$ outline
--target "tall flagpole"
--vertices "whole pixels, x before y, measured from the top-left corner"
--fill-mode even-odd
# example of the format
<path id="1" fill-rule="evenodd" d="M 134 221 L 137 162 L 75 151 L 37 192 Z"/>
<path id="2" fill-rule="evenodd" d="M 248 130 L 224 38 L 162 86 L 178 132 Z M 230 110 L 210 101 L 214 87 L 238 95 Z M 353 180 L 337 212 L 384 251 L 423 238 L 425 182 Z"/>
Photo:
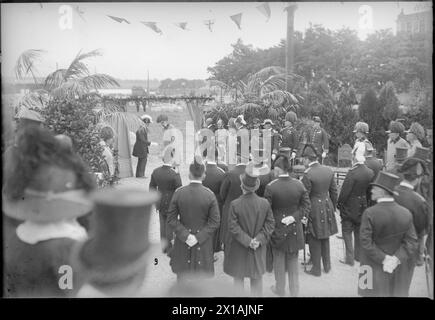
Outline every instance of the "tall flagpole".
<path id="1" fill-rule="evenodd" d="M 147 95 L 149 98 L 149 69 L 147 69 L 147 76 L 148 74 L 147 83 Z"/>
<path id="2" fill-rule="evenodd" d="M 294 13 L 298 6 L 294 3 L 290 3 L 284 10 L 288 11 L 287 12 L 287 30 L 286 53 L 286 75 L 293 73 L 294 67 Z M 290 92 L 292 84 L 290 77 L 286 77 L 286 90 Z"/>

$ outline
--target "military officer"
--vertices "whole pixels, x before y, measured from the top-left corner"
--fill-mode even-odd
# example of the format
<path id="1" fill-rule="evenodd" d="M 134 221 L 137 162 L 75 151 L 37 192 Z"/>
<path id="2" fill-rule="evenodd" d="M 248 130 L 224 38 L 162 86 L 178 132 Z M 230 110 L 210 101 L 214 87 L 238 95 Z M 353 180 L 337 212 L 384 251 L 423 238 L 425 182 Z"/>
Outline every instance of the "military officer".
<path id="1" fill-rule="evenodd" d="M 411 212 L 394 201 L 394 190 L 400 179 L 393 174 L 381 171 L 372 185 L 372 199 L 378 203 L 366 209 L 362 216 L 360 232 L 360 242 L 361 246 L 360 259 L 360 271 L 358 285 L 358 293 L 363 296 L 407 296 L 409 288 L 409 273 L 408 262 L 416 253 L 418 243 Z"/>
<path id="2" fill-rule="evenodd" d="M 385 167 L 387 171 L 391 171 L 395 169 L 397 162 L 396 152 L 397 148 L 403 148 L 410 149 L 410 147 L 407 141 L 399 136 L 404 132 L 405 128 L 403 124 L 397 121 L 391 121 L 389 125 L 389 130 L 385 132 L 388 133 L 389 137 L 387 143 L 387 147 L 386 160 Z"/>
<path id="3" fill-rule="evenodd" d="M 240 176 L 245 172 L 246 166 L 250 160 L 242 155 L 238 155 L 239 163 L 231 170 L 227 172 L 222 182 L 220 190 L 220 197 L 223 202 L 222 215 L 221 225 L 219 235 L 219 242 L 223 243 L 225 252 L 225 246 L 227 242 L 229 237 L 228 228 L 228 219 L 230 206 L 231 202 L 239 197 L 242 193 L 240 185 Z"/>
<path id="4" fill-rule="evenodd" d="M 298 251 L 304 247 L 305 243 L 302 224 L 307 222 L 307 218 L 310 211 L 311 205 L 308 193 L 305 187 L 300 181 L 289 176 L 290 165 L 288 157 L 284 155 L 279 155 L 275 162 L 274 168 L 275 174 L 278 178 L 268 184 L 265 191 L 265 197 L 271 204 L 275 221 L 275 229 L 272 235 L 271 240 L 273 259 L 273 267 L 275 275 L 276 285 L 271 288 L 274 293 L 280 296 L 285 296 L 285 281 L 286 271 L 288 274 L 290 296 L 298 296 L 299 292 L 298 265 Z"/>
<path id="5" fill-rule="evenodd" d="M 297 120 L 297 114 L 292 111 L 288 111 L 285 117 L 285 124 L 284 122 L 285 127 L 282 129 L 281 134 L 282 139 L 281 146 L 282 147 L 287 147 L 291 149 L 291 159 L 295 158 L 299 145 L 297 138 L 297 133 L 295 127 Z"/>
<path id="6" fill-rule="evenodd" d="M 313 117 L 314 124 L 314 128 L 312 132 L 309 140 L 319 156 L 318 161 L 322 163 L 324 158 L 326 158 L 327 155 L 329 150 L 329 137 L 327 133 L 324 129 L 320 127 L 321 121 L 320 117 L 316 116 Z"/>
<path id="7" fill-rule="evenodd" d="M 366 154 L 366 149 L 370 146 L 372 146 L 371 142 L 367 139 L 367 135 L 369 131 L 369 127 L 367 123 L 363 122 L 357 122 L 354 129 L 353 133 L 355 134 L 356 138 L 355 144 L 353 148 L 352 153 L 355 157 L 356 155 L 365 156 Z"/>
<path id="8" fill-rule="evenodd" d="M 213 246 L 213 236 L 220 224 L 219 208 L 217 200 L 213 192 L 209 189 L 203 186 L 202 182 L 205 177 L 205 167 L 200 156 L 196 156 L 189 168 L 189 174 L 190 184 L 179 188 L 175 191 L 170 204 L 168 212 L 168 223 L 174 230 L 176 237 L 174 243 L 174 247 L 170 254 L 171 259 L 170 263 L 173 272 L 177 274 L 177 280 L 182 280 L 184 276 L 193 273 L 200 273 L 214 276 Z"/>
<path id="9" fill-rule="evenodd" d="M 334 177 L 334 172 L 329 168 L 320 164 L 317 160 L 318 156 L 314 147 L 310 145 L 306 145 L 303 151 L 304 164 L 308 167 L 305 171 L 302 181 L 309 194 L 311 203 L 311 207 L 308 224 L 308 235 L 307 235 L 313 268 L 306 273 L 316 276 L 321 276 L 321 257 L 323 264 L 324 270 L 327 274 L 331 269 L 330 254 L 329 237 L 338 232 L 336 219 L 334 214 L 337 206 L 337 188 Z"/>
<path id="10" fill-rule="evenodd" d="M 159 212 L 160 230 L 160 236 L 164 253 L 169 253 L 172 248 L 173 232 L 167 222 L 167 212 L 173 195 L 176 189 L 182 186 L 181 177 L 172 167 L 173 150 L 171 146 L 169 146 L 164 150 L 162 159 L 163 161 L 163 165 L 155 169 L 152 174 L 149 185 L 149 189 L 158 190 L 161 194 L 160 201 L 156 204 L 156 208 Z"/>
<path id="11" fill-rule="evenodd" d="M 229 217 L 229 240 L 225 249 L 227 253 L 224 260 L 224 272 L 233 277 L 236 286 L 243 287 L 243 282 L 245 277 L 250 278 L 251 286 L 251 293 L 256 296 L 262 296 L 262 276 L 266 270 L 266 247 L 274 228 L 274 220 L 271 208 L 267 200 L 259 197 L 255 194 L 255 190 L 259 187 L 259 181 L 258 176 L 255 172 L 253 162 L 246 167 L 245 173 L 240 178 L 243 195 L 231 202 Z"/>
<path id="12" fill-rule="evenodd" d="M 340 211 L 342 232 L 346 250 L 346 255 L 344 259 L 339 262 L 353 266 L 354 264 L 354 260 L 359 261 L 359 253 L 360 249 L 359 240 L 359 230 L 361 222 L 361 215 L 367 207 L 367 190 L 370 184 L 373 180 L 374 175 L 373 171 L 364 164 L 365 157 L 357 152 L 354 158 L 354 165 L 348 172 L 344 180 L 338 199 L 338 207 Z M 354 236 L 354 245 L 353 247 L 352 232 Z"/>
<path id="13" fill-rule="evenodd" d="M 213 191 L 215 195 L 218 202 L 220 216 L 222 222 L 222 208 L 223 204 L 222 200 L 220 196 L 220 188 L 223 180 L 225 176 L 225 171 L 220 167 L 216 164 L 216 159 L 210 156 L 207 156 L 205 171 L 205 177 L 203 181 L 203 185 Z M 214 238 L 214 252 L 218 252 L 222 250 L 222 243 L 219 242 L 219 236 L 220 226 L 216 231 Z"/>

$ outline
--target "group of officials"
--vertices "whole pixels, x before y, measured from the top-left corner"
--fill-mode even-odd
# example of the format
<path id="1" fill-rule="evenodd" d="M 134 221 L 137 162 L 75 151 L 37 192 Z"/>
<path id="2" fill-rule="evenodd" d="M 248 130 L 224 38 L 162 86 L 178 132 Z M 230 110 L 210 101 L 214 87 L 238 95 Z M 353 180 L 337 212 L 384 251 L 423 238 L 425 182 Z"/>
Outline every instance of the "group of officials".
<path id="1" fill-rule="evenodd" d="M 374 155 L 374 149 L 367 137 L 369 125 L 360 121 L 355 126 L 355 144 L 353 150 L 353 165 L 338 192 L 333 169 L 321 164 L 328 151 L 327 133 L 317 124 L 301 149 L 294 137 L 296 114 L 290 111 L 286 116 L 286 127 L 279 133 L 272 130 L 273 121 L 266 119 L 262 124 L 263 130 L 271 130 L 272 152 L 270 162 L 260 157 L 246 157 L 237 147 L 237 164 L 229 170 L 225 162 L 228 150 L 223 143 L 224 131 L 240 130 L 247 126 L 242 115 L 229 121 L 227 130 L 219 120 L 215 129 L 211 119 L 206 119 L 206 127 L 215 132 L 214 145 L 218 151 L 196 155 L 189 169 L 190 184 L 182 186 L 180 177 L 174 168 L 174 153 L 176 144 L 166 145 L 162 157 L 163 165 L 152 172 L 149 189 L 157 189 L 163 195 L 157 206 L 159 211 L 161 237 L 173 271 L 179 280 L 196 273 L 214 274 L 215 252 L 224 251 L 224 272 L 232 277 L 236 286 L 243 287 L 244 278 L 250 278 L 252 295 L 262 295 L 262 275 L 267 271 L 274 272 L 276 283 L 271 289 L 277 295 L 284 296 L 287 276 L 290 296 L 299 295 L 298 264 L 298 253 L 303 248 L 305 257 L 305 242 L 309 245 L 310 261 L 304 264 L 312 267 L 305 273 L 318 277 L 323 272 L 328 273 L 331 269 L 329 238 L 338 232 L 335 211 L 340 211 L 343 238 L 346 250 L 342 262 L 352 266 L 356 260 L 363 266 L 358 285 L 359 294 L 365 296 L 407 296 L 415 266 L 422 265 L 428 253 L 433 257 L 432 239 L 426 240 L 428 235 L 432 238 L 432 188 L 431 150 L 418 145 L 411 149 L 415 141 L 409 138 L 418 131 L 419 125 L 413 124 L 407 134 L 409 143 L 399 136 L 405 131 L 401 122 L 393 121 L 390 126 L 385 167 Z M 296 157 L 301 160 L 303 167 L 293 164 Z M 259 128 L 260 122 L 254 120 L 254 129 Z M 404 145 L 408 154 L 400 153 Z M 260 144 L 259 154 L 265 153 Z M 316 117 L 314 122 L 319 123 L 320 119 Z"/>

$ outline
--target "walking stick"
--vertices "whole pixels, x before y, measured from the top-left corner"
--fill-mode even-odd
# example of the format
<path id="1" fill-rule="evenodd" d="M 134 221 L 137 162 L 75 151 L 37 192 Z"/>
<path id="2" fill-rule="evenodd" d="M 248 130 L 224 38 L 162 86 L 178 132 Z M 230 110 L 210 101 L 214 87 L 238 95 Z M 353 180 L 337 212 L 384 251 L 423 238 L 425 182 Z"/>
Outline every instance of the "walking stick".
<path id="1" fill-rule="evenodd" d="M 429 256 L 427 253 L 427 249 L 425 247 L 424 252 L 424 256 L 425 254 L 424 260 L 425 270 L 427 289 L 428 293 L 428 297 L 432 299 L 433 295 L 431 286 L 432 282 L 430 278 L 431 278 L 431 272 L 429 262 L 430 257 Z"/>
<path id="2" fill-rule="evenodd" d="M 306 240 L 307 230 L 307 226 L 305 226 L 303 227 L 304 231 L 304 241 L 303 254 L 304 270 L 305 271 L 307 271 L 306 254 Z"/>

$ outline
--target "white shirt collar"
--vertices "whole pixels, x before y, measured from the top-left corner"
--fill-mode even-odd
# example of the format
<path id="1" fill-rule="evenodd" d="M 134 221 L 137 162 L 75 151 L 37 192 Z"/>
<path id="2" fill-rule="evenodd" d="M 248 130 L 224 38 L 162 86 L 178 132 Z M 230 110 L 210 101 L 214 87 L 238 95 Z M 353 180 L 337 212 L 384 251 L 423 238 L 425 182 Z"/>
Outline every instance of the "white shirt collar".
<path id="1" fill-rule="evenodd" d="M 376 200 L 378 202 L 376 203 L 387 202 L 394 202 L 394 198 L 390 197 L 382 197 L 384 198 L 380 198 Z"/>
<path id="2" fill-rule="evenodd" d="M 165 166 L 172 167 L 174 165 L 165 163 L 162 165 Z"/>
<path id="3" fill-rule="evenodd" d="M 315 164 L 320 162 L 316 161 L 315 161 L 310 163 L 309 164 L 308 166 L 310 167 Z"/>
<path id="4" fill-rule="evenodd" d="M 56 222 L 48 223 L 37 223 L 30 221 L 26 221 L 18 226 L 16 230 L 16 233 L 19 239 L 24 242 L 32 245 L 42 241 L 53 239 L 64 238 L 68 238 L 79 241 L 87 238 L 87 233 L 85 229 L 75 220 L 64 220 Z"/>
<path id="5" fill-rule="evenodd" d="M 207 160 L 207 164 L 217 165 L 217 163 L 216 162 L 208 161 Z"/>
<path id="6" fill-rule="evenodd" d="M 202 181 L 200 180 L 190 180 L 190 183 L 195 183 L 202 184 Z"/>
<path id="7" fill-rule="evenodd" d="M 414 186 L 409 183 L 405 181 L 401 181 L 399 185 L 402 186 L 409 188 L 409 189 L 414 190 Z"/>
<path id="8" fill-rule="evenodd" d="M 289 177 L 289 174 L 281 174 L 277 177 Z"/>
<path id="9" fill-rule="evenodd" d="M 238 166 L 245 165 L 246 167 L 247 163 L 240 163 L 235 165 Z"/>

